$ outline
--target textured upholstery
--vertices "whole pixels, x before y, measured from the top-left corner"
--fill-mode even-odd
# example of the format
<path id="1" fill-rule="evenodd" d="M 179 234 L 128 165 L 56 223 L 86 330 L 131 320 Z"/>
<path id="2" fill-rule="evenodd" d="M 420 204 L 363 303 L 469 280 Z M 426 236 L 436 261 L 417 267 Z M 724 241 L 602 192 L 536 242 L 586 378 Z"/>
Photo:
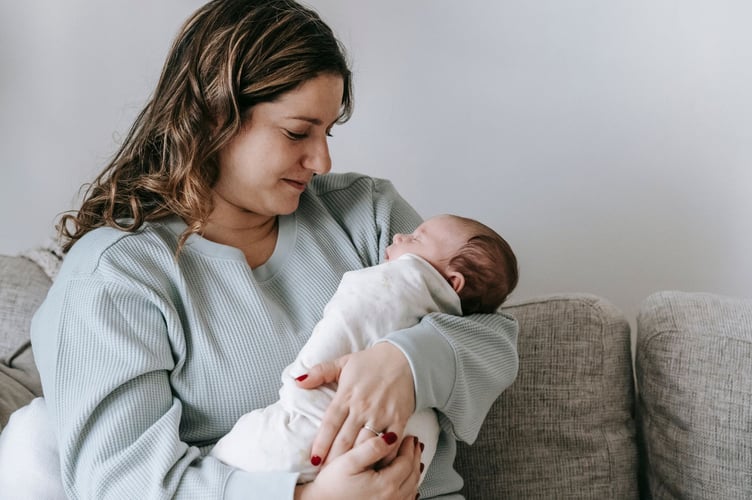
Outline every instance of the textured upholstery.
<path id="1" fill-rule="evenodd" d="M 466 480 L 463 492 L 468 500 L 525 499 L 637 499 L 639 458 L 643 491 L 640 498 L 671 499 L 752 499 L 752 299 L 735 299 L 715 295 L 663 292 L 650 296 L 642 305 L 638 319 L 636 374 L 639 391 L 637 410 L 640 439 L 635 438 L 635 398 L 632 379 L 628 323 L 620 311 L 608 302 L 592 295 L 568 293 L 516 303 L 504 308 L 520 321 L 519 349 L 520 367 L 517 381 L 495 402 L 474 446 L 459 444 L 457 466 Z M 42 393 L 28 338 L 31 316 L 42 301 L 59 262 L 45 251 L 18 257 L 0 256 L 0 430 L 11 412 Z"/>
<path id="2" fill-rule="evenodd" d="M 650 296 L 642 303 L 639 314 L 636 365 L 636 378 L 638 383 L 644 496 L 659 499 L 752 499 L 752 299 L 747 300 L 700 293 L 661 292 Z"/>
<path id="3" fill-rule="evenodd" d="M 42 301 L 48 289 L 51 285 L 51 281 L 38 265 L 27 259 L 22 257 L 0 256 L 0 361 L 7 361 L 9 356 L 16 352 L 29 338 L 29 330 L 31 317 Z"/>
<path id="4" fill-rule="evenodd" d="M 10 413 L 19 407 L 26 404 L 36 395 L 41 395 L 41 386 L 32 355 L 29 339 L 29 333 L 31 317 L 45 296 L 51 282 L 44 271 L 35 263 L 25 258 L 16 256 L 0 256 L 0 430 L 6 424 Z"/>
<path id="5" fill-rule="evenodd" d="M 465 479 L 464 493 L 468 499 L 586 499 L 637 499 L 637 453 L 633 415 L 634 399 L 629 326 L 622 313 L 609 303 L 597 297 L 580 293 L 545 297 L 505 307 L 520 323 L 519 345 L 520 366 L 517 381 L 496 401 L 473 447 L 460 444 L 457 465 Z"/>

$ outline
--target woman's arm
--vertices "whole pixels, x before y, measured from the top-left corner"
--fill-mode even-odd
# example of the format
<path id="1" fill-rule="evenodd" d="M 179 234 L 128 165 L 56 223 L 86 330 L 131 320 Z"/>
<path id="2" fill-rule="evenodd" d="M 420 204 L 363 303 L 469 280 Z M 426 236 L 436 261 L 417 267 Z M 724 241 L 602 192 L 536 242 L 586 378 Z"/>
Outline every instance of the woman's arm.
<path id="1" fill-rule="evenodd" d="M 453 425 L 454 434 L 458 439 L 470 443 L 474 441 L 491 406 L 498 397 L 516 378 L 518 367 L 517 341 L 518 327 L 516 320 L 504 314 L 480 314 L 462 317 L 436 313 L 426 316 L 417 326 L 391 334 L 386 340 L 403 351 L 410 364 L 415 384 L 416 410 L 435 408 L 447 416 Z"/>
<path id="2" fill-rule="evenodd" d="M 446 415 L 452 423 L 456 437 L 469 443 L 474 440 L 490 407 L 498 397 L 516 378 L 518 363 L 517 343 L 518 325 L 515 319 L 503 314 L 479 314 L 462 317 L 438 313 L 426 315 L 418 325 L 392 334 L 386 340 L 399 348 L 408 360 L 414 380 L 415 396 L 415 412 L 427 408 L 435 408 Z M 387 181 L 375 180 L 373 192 L 374 219 L 378 228 L 378 254 L 383 256 L 395 233 L 411 233 L 421 222 L 420 217 Z"/>
<path id="3" fill-rule="evenodd" d="M 211 457 L 202 458 L 198 447 L 187 444 L 185 435 L 206 444 L 223 429 L 223 418 L 241 395 L 232 396 L 241 388 L 255 391 L 253 373 L 265 368 L 253 365 L 264 361 L 240 354 L 230 360 L 226 355 L 237 350 L 238 334 L 248 342 L 248 320 L 224 322 L 221 336 L 214 336 L 216 308 L 180 287 L 182 271 L 167 268 L 175 263 L 172 253 L 155 248 L 138 254 L 140 239 L 120 248 L 106 235 L 95 245 L 91 239 L 103 233 L 94 231 L 89 239 L 90 249 L 81 241 L 68 256 L 60 274 L 34 320 L 32 335 L 46 396 L 60 446 L 63 481 L 69 497 L 78 498 L 246 498 L 250 491 L 262 498 L 292 498 L 297 474 L 236 471 Z M 362 498 L 377 498 L 372 494 L 385 489 L 384 480 L 416 490 L 419 457 L 412 451 L 411 467 L 387 467 L 391 474 L 361 476 L 350 467 L 334 467 L 315 481 L 318 489 L 334 483 L 345 493 L 351 481 L 370 492 Z M 243 370 L 247 379 L 239 385 L 232 370 Z M 392 443 L 385 452 L 396 453 L 399 443 Z M 104 256 L 96 248 L 105 248 L 114 253 Z M 254 401 L 246 393 L 246 406 Z"/>
<path id="4" fill-rule="evenodd" d="M 479 314 L 462 317 L 445 314 L 435 313 L 424 317 L 420 324 L 388 336 L 387 340 L 400 349 L 407 359 L 414 379 L 415 397 L 415 411 L 427 408 L 435 408 L 445 414 L 453 424 L 455 435 L 463 441 L 473 442 L 490 407 L 498 397 L 516 378 L 518 363 L 517 343 L 518 325 L 515 319 L 503 314 Z M 374 220 L 377 228 L 378 254 L 382 257 L 394 234 L 412 232 L 421 222 L 421 218 L 388 181 L 374 180 L 373 189 Z"/>
<path id="5" fill-rule="evenodd" d="M 456 437 L 468 441 L 474 440 L 490 406 L 500 393 L 513 382 L 517 372 L 517 324 L 514 319 L 500 314 L 477 315 L 462 317 L 443 314 L 431 314 L 423 319 L 419 325 L 393 333 L 388 338 L 388 343 L 396 348 L 387 350 L 377 346 L 315 368 L 301 386 L 311 388 L 328 381 L 339 381 L 339 389 L 313 447 L 313 453 L 327 457 L 331 447 L 333 456 L 342 453 L 358 439 L 358 428 L 366 423 L 397 432 L 401 436 L 407 418 L 416 410 L 433 407 L 445 413 L 453 425 Z M 380 263 L 394 234 L 412 232 L 421 222 L 420 216 L 399 194 L 388 181 L 363 177 L 356 178 L 332 177 L 337 196 L 327 200 L 350 234 L 356 247 L 360 249 L 367 265 Z M 368 210 L 356 210 L 355 193 L 367 189 L 370 198 Z M 348 188 L 350 196 L 338 194 Z M 350 202 L 346 205 L 336 203 L 341 199 Z M 370 220 L 370 226 L 362 221 Z"/>
<path id="6" fill-rule="evenodd" d="M 430 314 L 417 326 L 395 332 L 372 348 L 314 367 L 300 386 L 311 389 L 323 383 L 338 382 L 338 391 L 328 409 L 312 448 L 313 454 L 330 460 L 347 451 L 356 441 L 364 424 L 391 431 L 402 437 L 407 420 L 413 412 L 427 408 L 434 408 L 446 415 L 451 423 L 455 437 L 469 443 L 474 441 L 490 407 L 496 399 L 515 379 L 518 366 L 516 346 L 517 324 L 514 319 L 500 314 L 476 315 L 465 318 L 443 314 Z"/>
<path id="7" fill-rule="evenodd" d="M 32 331 L 46 398 L 54 420 L 60 449 L 63 480 L 66 492 L 71 498 L 244 498 L 248 491 L 263 491 L 266 498 L 290 498 L 298 475 L 287 473 L 255 475 L 235 471 L 212 458 L 201 459 L 199 450 L 179 439 L 183 404 L 172 392 L 168 377 L 183 360 L 177 353 L 182 347 L 169 341 L 165 318 L 155 300 L 133 287 L 92 278 L 78 278 L 66 280 L 63 276 L 54 286 L 34 320 Z"/>

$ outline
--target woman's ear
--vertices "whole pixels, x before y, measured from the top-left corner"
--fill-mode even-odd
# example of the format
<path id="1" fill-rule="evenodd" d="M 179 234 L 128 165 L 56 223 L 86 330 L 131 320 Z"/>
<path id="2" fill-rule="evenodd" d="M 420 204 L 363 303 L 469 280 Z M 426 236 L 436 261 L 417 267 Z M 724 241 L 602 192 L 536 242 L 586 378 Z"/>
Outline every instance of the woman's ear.
<path id="1" fill-rule="evenodd" d="M 463 288 L 465 284 L 465 280 L 464 275 L 456 271 L 449 271 L 447 278 L 448 281 L 455 291 L 458 295 Z"/>

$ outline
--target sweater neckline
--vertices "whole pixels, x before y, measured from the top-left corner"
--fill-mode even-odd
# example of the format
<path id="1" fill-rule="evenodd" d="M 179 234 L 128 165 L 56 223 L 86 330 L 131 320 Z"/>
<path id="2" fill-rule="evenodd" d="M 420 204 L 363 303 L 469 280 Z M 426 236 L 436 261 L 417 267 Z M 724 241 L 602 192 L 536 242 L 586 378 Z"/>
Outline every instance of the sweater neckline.
<path id="1" fill-rule="evenodd" d="M 297 223 L 295 213 L 278 216 L 278 236 L 272 255 L 265 263 L 251 270 L 255 279 L 259 281 L 266 281 L 275 276 L 289 258 L 293 250 L 297 235 Z M 195 233 L 190 235 L 186 241 L 185 249 L 198 252 L 208 257 L 241 261 L 247 265 L 246 257 L 241 250 L 235 247 L 215 242 Z M 173 215 L 165 219 L 164 224 L 179 238 L 188 226 L 179 216 Z"/>

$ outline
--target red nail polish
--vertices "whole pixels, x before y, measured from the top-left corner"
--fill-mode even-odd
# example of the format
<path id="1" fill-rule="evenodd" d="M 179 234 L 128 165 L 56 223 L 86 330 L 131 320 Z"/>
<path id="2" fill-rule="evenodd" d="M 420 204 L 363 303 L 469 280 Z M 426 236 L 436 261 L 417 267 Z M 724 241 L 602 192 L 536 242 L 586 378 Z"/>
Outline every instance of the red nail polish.
<path id="1" fill-rule="evenodd" d="M 421 452 L 425 451 L 424 450 L 424 446 L 425 447 L 424 443 L 420 442 L 422 443 L 419 444 Z"/>
<path id="2" fill-rule="evenodd" d="M 414 441 L 414 445 L 418 445 L 419 441 L 417 436 L 414 436 L 413 441 Z"/>
<path id="3" fill-rule="evenodd" d="M 420 463 L 420 472 L 422 473 L 425 467 L 424 463 Z"/>
<path id="4" fill-rule="evenodd" d="M 389 445 L 393 444 L 397 441 L 398 437 L 394 432 L 387 432 L 381 436 L 384 441 Z"/>
<path id="5" fill-rule="evenodd" d="M 308 374 L 304 374 L 299 376 L 294 379 L 300 382 L 301 382 L 308 378 Z"/>
<path id="6" fill-rule="evenodd" d="M 317 456 L 318 455 L 313 455 L 311 458 L 311 464 L 314 466 L 318 466 L 320 465 L 322 460 L 321 457 Z"/>

